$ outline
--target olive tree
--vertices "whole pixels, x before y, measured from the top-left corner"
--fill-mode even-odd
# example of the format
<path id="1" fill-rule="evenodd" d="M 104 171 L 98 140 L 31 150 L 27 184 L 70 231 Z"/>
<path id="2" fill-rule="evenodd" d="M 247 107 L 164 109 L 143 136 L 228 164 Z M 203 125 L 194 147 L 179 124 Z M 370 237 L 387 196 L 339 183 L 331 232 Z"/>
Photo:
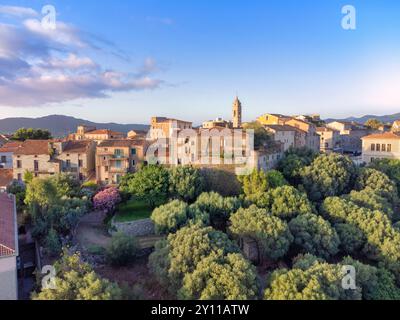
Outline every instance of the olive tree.
<path id="1" fill-rule="evenodd" d="M 200 172 L 200 170 L 189 166 L 177 166 L 169 170 L 169 189 L 170 195 L 174 198 L 182 200 L 188 202 L 195 200 L 199 194 L 203 191 L 204 185 L 204 180 Z"/>

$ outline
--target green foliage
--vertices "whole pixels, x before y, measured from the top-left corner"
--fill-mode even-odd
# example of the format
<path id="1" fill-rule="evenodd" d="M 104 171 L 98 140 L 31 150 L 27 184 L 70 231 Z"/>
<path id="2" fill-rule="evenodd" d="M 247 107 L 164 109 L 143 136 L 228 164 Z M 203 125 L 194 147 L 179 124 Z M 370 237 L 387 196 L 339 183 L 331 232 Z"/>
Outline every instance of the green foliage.
<path id="1" fill-rule="evenodd" d="M 387 199 L 393 205 L 397 204 L 398 200 L 398 191 L 395 183 L 389 179 L 387 175 L 377 170 L 369 168 L 365 168 L 361 170 L 361 171 L 356 181 L 356 190 L 365 190 L 374 192 L 378 195 Z"/>
<path id="2" fill-rule="evenodd" d="M 308 256 L 306 261 L 297 262 L 297 266 L 301 266 L 305 269 L 299 268 L 294 268 L 290 270 L 285 269 L 281 269 L 274 271 L 268 280 L 268 286 L 263 297 L 267 300 L 316 300 L 361 299 L 361 294 L 360 290 L 344 290 L 341 283 L 343 276 L 342 265 L 334 265 L 323 262 Z"/>
<path id="3" fill-rule="evenodd" d="M 316 201 L 320 201 L 327 197 L 341 195 L 347 193 L 352 189 L 354 180 L 356 176 L 356 168 L 353 162 L 348 157 L 337 154 L 331 154 L 329 155 L 321 155 L 315 159 L 311 165 L 303 169 L 301 173 L 303 186 L 304 186 L 311 200 Z"/>
<path id="4" fill-rule="evenodd" d="M 45 241 L 47 252 L 52 256 L 56 256 L 60 254 L 62 249 L 62 245 L 59 237 L 56 231 L 52 228 L 51 228 L 46 237 Z"/>
<path id="5" fill-rule="evenodd" d="M 24 183 L 28 184 L 32 181 L 34 177 L 33 173 L 29 171 L 25 171 L 24 176 L 23 174 L 23 179 Z"/>
<path id="6" fill-rule="evenodd" d="M 357 287 L 361 288 L 362 294 L 363 299 L 368 300 L 400 300 L 400 288 L 396 286 L 395 277 L 390 272 L 385 269 L 381 268 L 377 268 L 373 266 L 364 264 L 350 257 L 346 257 L 340 264 L 345 265 L 353 266 L 356 271 L 356 276 L 355 278 Z"/>
<path id="7" fill-rule="evenodd" d="M 108 262 L 112 265 L 117 266 L 125 266 L 132 262 L 135 259 L 138 247 L 138 243 L 136 238 L 127 235 L 121 232 L 120 232 L 113 235 L 110 243 L 106 250 L 106 258 Z"/>
<path id="8" fill-rule="evenodd" d="M 177 200 L 173 201 L 157 208 L 152 212 L 151 218 L 155 225 L 155 229 L 157 234 L 166 234 L 175 232 L 182 226 L 187 222 L 188 216 L 187 214 L 188 210 L 188 205 L 184 202 Z"/>
<path id="9" fill-rule="evenodd" d="M 312 150 L 308 148 L 305 147 L 301 148 L 291 148 L 285 152 L 285 156 L 282 158 L 278 164 L 278 170 L 283 173 L 283 175 L 286 179 L 288 181 L 293 185 L 297 185 L 301 183 L 301 172 L 303 168 L 311 164 L 313 160 L 317 157 L 317 154 Z"/>
<path id="10" fill-rule="evenodd" d="M 319 216 L 310 213 L 306 213 L 297 217 L 290 221 L 289 226 L 290 231 L 294 237 L 294 243 L 296 246 L 301 248 L 304 253 L 309 253 L 327 259 L 339 252 L 338 248 L 340 241 L 335 229 L 331 227 L 330 223 Z"/>
<path id="11" fill-rule="evenodd" d="M 383 124 L 383 123 L 376 119 L 372 118 L 373 119 L 370 119 L 365 122 L 365 126 L 366 126 L 371 129 L 375 130 L 379 130 L 379 129 Z"/>
<path id="12" fill-rule="evenodd" d="M 65 250 L 60 260 L 54 265 L 57 273 L 55 280 L 55 289 L 42 289 L 39 293 L 35 293 L 31 296 L 33 300 L 120 300 L 122 297 L 122 292 L 118 285 L 100 277 L 93 271 L 89 264 L 82 262 L 79 254 L 69 255 Z"/>
<path id="13" fill-rule="evenodd" d="M 39 129 L 27 128 L 29 129 L 23 128 L 19 128 L 13 135 L 11 139 L 14 140 L 20 141 L 24 141 L 29 139 L 32 140 L 47 140 L 52 138 L 51 133 L 47 130 Z"/>
<path id="14" fill-rule="evenodd" d="M 254 130 L 254 148 L 257 149 L 265 145 L 269 142 L 273 140 L 271 135 L 264 127 L 264 126 L 257 122 L 251 122 L 243 125 L 244 130 Z"/>
<path id="15" fill-rule="evenodd" d="M 283 186 L 271 190 L 265 193 L 261 194 L 255 203 L 258 207 L 267 209 L 268 211 L 277 216 L 284 219 L 289 219 L 294 217 L 300 214 L 310 213 L 314 212 L 313 206 L 309 200 L 308 201 L 307 195 L 299 191 L 295 188 L 291 186 Z"/>
<path id="16" fill-rule="evenodd" d="M 7 187 L 7 192 L 14 195 L 16 200 L 16 203 L 17 211 L 20 212 L 24 209 L 25 205 L 26 188 L 25 185 L 17 180 L 13 180 L 11 184 Z"/>
<path id="17" fill-rule="evenodd" d="M 262 171 L 254 170 L 251 174 L 247 175 L 240 176 L 239 180 L 242 184 L 243 191 L 247 199 L 251 201 L 256 201 L 259 196 L 263 193 L 275 188 L 288 184 L 282 174 L 278 171 L 274 170 L 266 172 Z"/>
<path id="18" fill-rule="evenodd" d="M 172 292 L 176 294 L 183 284 L 183 280 L 186 275 L 194 272 L 198 264 L 205 258 L 213 253 L 218 254 L 238 253 L 239 249 L 225 234 L 210 227 L 203 227 L 197 224 L 193 224 L 182 228 L 174 234 L 170 234 L 166 240 L 162 240 L 156 244 L 155 251 L 149 256 L 149 267 L 152 272 L 160 283 Z"/>
<path id="19" fill-rule="evenodd" d="M 394 159 L 375 159 L 375 160 L 371 162 L 368 166 L 370 168 L 378 170 L 386 174 L 390 179 L 396 183 L 398 191 L 400 191 L 400 160 Z"/>
<path id="20" fill-rule="evenodd" d="M 240 182 L 239 182 L 235 173 L 224 170 L 213 168 L 201 168 L 201 174 L 204 180 L 204 191 L 209 192 L 216 192 L 220 194 L 225 197 L 235 196 L 239 196 L 241 194 L 242 190 Z"/>
<path id="21" fill-rule="evenodd" d="M 397 249 L 400 248 L 400 232 L 394 228 L 390 220 L 385 213 L 378 211 L 373 211 L 366 208 L 362 208 L 347 200 L 336 197 L 332 197 L 325 200 L 322 206 L 321 211 L 330 221 L 347 223 L 355 226 L 363 233 L 367 240 L 363 251 L 365 252 L 370 259 L 377 260 L 383 263 L 385 267 L 394 273 L 398 281 L 400 281 L 400 251 Z"/>
<path id="22" fill-rule="evenodd" d="M 42 208 L 46 208 L 60 200 L 58 197 L 58 193 L 56 187 L 51 179 L 46 179 L 36 178 L 31 181 L 27 187 L 25 200 L 25 204 L 31 207 L 36 205 Z"/>
<path id="23" fill-rule="evenodd" d="M 164 203 L 167 198 L 168 194 L 169 180 L 169 173 L 164 167 L 160 166 L 153 165 L 149 165 L 144 167 L 139 171 L 132 175 L 127 176 L 121 183 L 120 188 L 122 191 L 127 192 L 136 197 L 144 200 L 153 208 L 155 208 L 157 204 Z"/>
<path id="24" fill-rule="evenodd" d="M 324 259 L 316 257 L 316 256 L 309 253 L 305 253 L 307 254 L 300 254 L 295 257 L 292 262 L 292 267 L 293 269 L 297 269 L 306 270 L 313 266 L 316 263 L 324 263 L 325 261 Z"/>
<path id="25" fill-rule="evenodd" d="M 189 273 L 184 277 L 183 286 L 179 291 L 179 295 L 180 299 L 199 300 L 248 300 L 256 298 L 258 293 L 257 278 L 257 274 L 255 268 L 240 254 L 235 253 L 224 255 L 220 251 L 219 253 L 210 255 L 199 262 L 193 273 Z"/>
<path id="26" fill-rule="evenodd" d="M 57 191 L 57 197 L 61 198 L 64 197 L 70 197 L 68 198 L 78 197 L 80 194 L 80 186 L 78 181 L 74 179 L 71 175 L 65 174 L 59 174 L 51 177 L 50 179 L 53 183 Z"/>
<path id="27" fill-rule="evenodd" d="M 247 209 L 242 208 L 232 215 L 230 219 L 231 223 L 230 232 L 238 237 L 249 237 L 255 239 L 258 243 L 264 257 L 268 259 L 275 260 L 282 257 L 286 254 L 293 239 L 288 227 L 287 223 L 276 217 L 270 214 L 264 209 L 260 209 L 253 205 Z"/>
<path id="28" fill-rule="evenodd" d="M 342 223 L 336 223 L 334 227 L 339 237 L 340 241 L 340 248 L 344 253 L 350 254 L 359 253 L 363 248 L 366 242 L 366 238 L 361 230 L 356 226 L 352 224 Z"/>
<path id="29" fill-rule="evenodd" d="M 201 175 L 199 170 L 189 166 L 177 166 L 169 170 L 169 189 L 170 195 L 174 198 L 182 200 L 187 202 L 191 202 L 195 200 L 202 192 L 204 187 L 204 180 Z"/>
<path id="30" fill-rule="evenodd" d="M 196 210 L 200 212 L 207 213 L 209 217 L 210 222 L 214 225 L 221 221 L 229 219 L 230 215 L 235 212 L 241 207 L 242 203 L 238 198 L 229 197 L 225 198 L 218 194 L 219 193 L 211 192 L 209 193 L 202 193 L 191 207 L 192 210 Z"/>

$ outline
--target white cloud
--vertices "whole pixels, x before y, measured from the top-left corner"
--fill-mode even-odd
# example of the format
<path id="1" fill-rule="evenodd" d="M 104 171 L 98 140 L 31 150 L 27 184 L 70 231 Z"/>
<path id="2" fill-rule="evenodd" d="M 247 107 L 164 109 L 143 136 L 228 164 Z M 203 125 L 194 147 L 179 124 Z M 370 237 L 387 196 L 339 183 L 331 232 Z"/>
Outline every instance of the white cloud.
<path id="1" fill-rule="evenodd" d="M 91 36 L 72 25 L 57 20 L 57 30 L 43 29 L 39 20 L 35 19 L 28 19 L 17 25 L 0 23 L 0 106 L 17 107 L 35 107 L 66 102 L 77 99 L 92 98 L 107 98 L 111 92 L 115 92 L 156 89 L 164 82 L 151 76 L 158 71 L 157 62 L 151 58 L 146 58 L 142 66 L 131 72 L 126 71 L 105 70 L 89 56 L 90 52 L 96 52 L 107 46 L 107 42 L 96 36 Z M 22 12 L 29 12 L 28 8 L 20 8 Z M 108 52 L 107 48 L 102 52 Z"/>
<path id="2" fill-rule="evenodd" d="M 31 8 L 22 7 L 14 6 L 8 6 L 0 5 L 0 14 L 22 18 L 25 17 L 36 17 L 38 16 L 38 12 Z"/>

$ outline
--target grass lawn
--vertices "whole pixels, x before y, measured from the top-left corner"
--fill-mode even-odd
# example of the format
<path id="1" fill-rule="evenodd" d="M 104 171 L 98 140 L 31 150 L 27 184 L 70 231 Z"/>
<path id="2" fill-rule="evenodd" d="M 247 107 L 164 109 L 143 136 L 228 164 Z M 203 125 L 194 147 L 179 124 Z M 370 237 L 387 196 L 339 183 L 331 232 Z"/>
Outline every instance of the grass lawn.
<path id="1" fill-rule="evenodd" d="M 147 203 L 141 200 L 132 199 L 127 202 L 119 206 L 117 212 L 115 216 L 115 222 L 127 222 L 132 221 L 149 218 L 151 216 L 152 210 Z"/>

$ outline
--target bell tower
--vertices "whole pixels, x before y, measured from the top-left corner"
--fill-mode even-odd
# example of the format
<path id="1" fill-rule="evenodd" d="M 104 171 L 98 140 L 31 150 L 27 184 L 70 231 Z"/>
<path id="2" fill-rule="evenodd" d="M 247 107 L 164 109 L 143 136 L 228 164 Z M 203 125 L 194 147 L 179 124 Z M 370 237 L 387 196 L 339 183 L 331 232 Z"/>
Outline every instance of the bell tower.
<path id="1" fill-rule="evenodd" d="M 233 128 L 240 128 L 242 125 L 242 106 L 240 101 L 237 95 L 234 101 L 232 111 L 233 109 L 233 119 L 232 117 Z"/>

